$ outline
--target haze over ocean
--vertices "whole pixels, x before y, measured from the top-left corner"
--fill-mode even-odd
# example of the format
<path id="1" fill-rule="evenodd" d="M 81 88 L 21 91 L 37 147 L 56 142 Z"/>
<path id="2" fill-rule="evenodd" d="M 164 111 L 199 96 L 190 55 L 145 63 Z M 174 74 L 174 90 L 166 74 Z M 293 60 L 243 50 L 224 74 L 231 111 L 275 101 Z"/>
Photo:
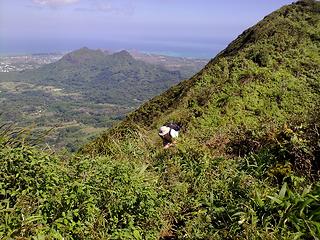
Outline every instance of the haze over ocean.
<path id="1" fill-rule="evenodd" d="M 115 50 L 128 49 L 136 49 L 141 51 L 159 53 L 170 55 L 190 57 L 209 58 L 221 51 L 227 44 L 244 30 L 263 18 L 263 17 L 281 6 L 293 2 L 289 0 L 245 0 L 241 1 L 231 0 L 222 1 L 208 0 L 141 0 L 135 1 L 129 0 L 0 0 L 0 55 L 12 54 L 69 51 L 85 46 L 92 48 L 99 48 Z"/>
<path id="2" fill-rule="evenodd" d="M 17 39 L 19 40 L 13 40 L 6 44 L 6 48 L 1 50 L 0 55 L 8 55 L 36 53 L 66 52 L 86 46 L 93 49 L 99 48 L 117 51 L 124 49 L 137 50 L 145 52 L 173 56 L 185 57 L 208 58 L 212 57 L 212 55 L 217 53 L 225 47 L 227 43 L 217 41 L 216 43 L 209 40 L 206 42 L 202 41 L 201 45 L 191 42 L 165 42 L 167 41 L 160 42 L 132 41 L 111 41 L 93 40 L 79 41 L 78 39 L 60 40 L 61 41 L 46 39 L 47 40 L 36 39 L 28 40 L 28 41 Z"/>

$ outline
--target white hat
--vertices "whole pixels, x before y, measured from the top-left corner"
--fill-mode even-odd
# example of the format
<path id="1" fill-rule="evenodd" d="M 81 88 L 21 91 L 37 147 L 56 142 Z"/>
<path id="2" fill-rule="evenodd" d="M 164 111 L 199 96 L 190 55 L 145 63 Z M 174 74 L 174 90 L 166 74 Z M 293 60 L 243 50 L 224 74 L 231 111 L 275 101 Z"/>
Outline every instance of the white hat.
<path id="1" fill-rule="evenodd" d="M 166 126 L 161 126 L 163 127 L 160 127 L 159 131 L 159 135 L 162 136 L 163 136 L 170 132 L 170 128 Z"/>

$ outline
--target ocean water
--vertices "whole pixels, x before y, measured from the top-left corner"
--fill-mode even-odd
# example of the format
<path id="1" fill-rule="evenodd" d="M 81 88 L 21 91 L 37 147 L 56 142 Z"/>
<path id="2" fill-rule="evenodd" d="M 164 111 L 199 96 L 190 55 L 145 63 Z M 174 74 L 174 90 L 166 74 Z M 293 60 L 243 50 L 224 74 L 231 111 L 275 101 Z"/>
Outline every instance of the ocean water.
<path id="1" fill-rule="evenodd" d="M 183 57 L 200 58 L 208 59 L 213 57 L 227 46 L 228 40 L 224 41 L 219 40 L 205 41 L 199 42 L 195 41 L 191 42 L 177 41 L 127 41 L 122 40 L 120 41 L 98 40 L 62 40 L 46 39 L 40 40 L 38 39 L 34 40 L 21 39 L 4 42 L 0 41 L 0 55 L 11 55 L 22 54 L 41 53 L 64 52 L 72 51 L 83 47 L 87 47 L 93 49 L 105 49 L 115 51 L 126 49 L 127 50 L 132 49 L 144 52 L 173 56 Z"/>

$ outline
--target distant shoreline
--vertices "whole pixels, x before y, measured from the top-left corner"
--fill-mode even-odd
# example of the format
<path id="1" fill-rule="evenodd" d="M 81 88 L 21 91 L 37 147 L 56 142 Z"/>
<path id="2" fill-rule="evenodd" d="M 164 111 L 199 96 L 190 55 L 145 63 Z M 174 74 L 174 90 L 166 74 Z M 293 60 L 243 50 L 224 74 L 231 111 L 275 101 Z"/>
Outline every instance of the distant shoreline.
<path id="1" fill-rule="evenodd" d="M 69 43 L 63 43 L 56 45 L 47 42 L 45 43 L 38 42 L 38 44 L 34 43 L 32 44 L 27 40 L 23 45 L 18 41 L 13 41 L 9 44 L 4 44 L 0 45 L 0 56 L 28 55 L 37 54 L 65 54 L 85 46 L 91 49 L 101 49 L 113 52 L 122 51 L 120 50 L 137 51 L 143 53 L 169 56 L 176 57 L 203 59 L 210 59 L 224 49 L 227 45 L 227 41 L 218 41 L 210 41 L 203 43 L 193 43 L 183 42 L 151 44 L 152 43 L 139 43 L 131 42 L 133 43 L 121 42 L 84 42 L 75 44 Z"/>
<path id="2" fill-rule="evenodd" d="M 185 52 L 162 51 L 152 51 L 134 50 L 141 53 L 148 54 L 161 55 L 171 57 L 185 58 L 194 59 L 202 59 L 207 60 L 205 59 L 210 59 L 209 54 L 204 54 L 197 56 L 193 54 L 189 54 Z M 16 52 L 4 53 L 0 53 L 0 57 L 6 57 L 25 56 L 35 56 L 40 55 L 38 56 L 53 55 L 64 55 L 68 53 L 73 51 L 74 50 L 69 50 L 67 51 L 62 51 L 42 52 Z M 113 50 L 111 51 L 117 52 L 121 50 L 123 50 L 132 51 L 129 49 L 122 49 L 118 50 Z M 204 56 L 207 55 L 209 56 Z"/>
<path id="3" fill-rule="evenodd" d="M 178 52 L 167 50 L 169 51 L 159 51 L 155 50 L 155 51 L 138 50 L 134 49 L 134 51 L 137 51 L 145 54 L 164 55 L 162 56 L 176 57 L 194 59 L 202 59 L 206 60 L 207 59 L 211 59 L 212 55 L 213 54 L 204 53 L 204 52 L 197 54 L 190 52 Z M 53 55 L 64 55 L 68 53 L 74 51 L 72 50 L 66 50 L 62 51 L 50 51 L 36 52 L 38 51 L 32 52 L 0 52 L 0 57 L 9 57 L 22 56 Z M 132 51 L 130 50 L 132 49 L 121 49 L 115 50 L 113 49 L 109 51 L 116 52 L 122 50 Z"/>

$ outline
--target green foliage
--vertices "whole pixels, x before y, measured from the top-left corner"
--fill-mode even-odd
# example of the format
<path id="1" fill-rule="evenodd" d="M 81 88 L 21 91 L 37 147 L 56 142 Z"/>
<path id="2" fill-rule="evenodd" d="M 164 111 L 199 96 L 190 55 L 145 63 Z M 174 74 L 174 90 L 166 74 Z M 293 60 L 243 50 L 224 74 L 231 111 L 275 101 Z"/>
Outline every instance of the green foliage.
<path id="1" fill-rule="evenodd" d="M 70 156 L 52 154 L 26 145 L 21 141 L 4 134 L 0 135 L 0 184 L 0 237 L 4 238 L 111 239 L 317 239 L 320 233 L 319 136 L 319 62 L 319 3 L 314 1 L 300 1 L 273 13 L 255 26 L 245 32 L 214 59 L 198 74 L 189 80 L 183 82 L 142 106 L 113 128 L 82 148 L 78 154 Z M 163 150 L 155 129 L 168 120 L 182 124 L 181 135 L 175 147 Z"/>
<path id="2" fill-rule="evenodd" d="M 33 236 L 38 238 L 42 236 L 61 239 L 64 237 L 80 239 L 95 239 L 110 236 L 114 238 L 128 238 L 135 235 L 139 240 L 142 236 L 153 239 L 160 225 L 159 216 L 161 201 L 158 197 L 161 192 L 161 188 L 157 187 L 157 177 L 145 172 L 147 166 L 126 161 L 114 161 L 108 157 L 92 158 L 80 156 L 62 157 L 27 146 L 22 142 L 3 133 L 0 138 L 0 157 L 1 161 L 0 178 L 1 182 L 0 189 L 0 238 L 24 237 Z"/>

